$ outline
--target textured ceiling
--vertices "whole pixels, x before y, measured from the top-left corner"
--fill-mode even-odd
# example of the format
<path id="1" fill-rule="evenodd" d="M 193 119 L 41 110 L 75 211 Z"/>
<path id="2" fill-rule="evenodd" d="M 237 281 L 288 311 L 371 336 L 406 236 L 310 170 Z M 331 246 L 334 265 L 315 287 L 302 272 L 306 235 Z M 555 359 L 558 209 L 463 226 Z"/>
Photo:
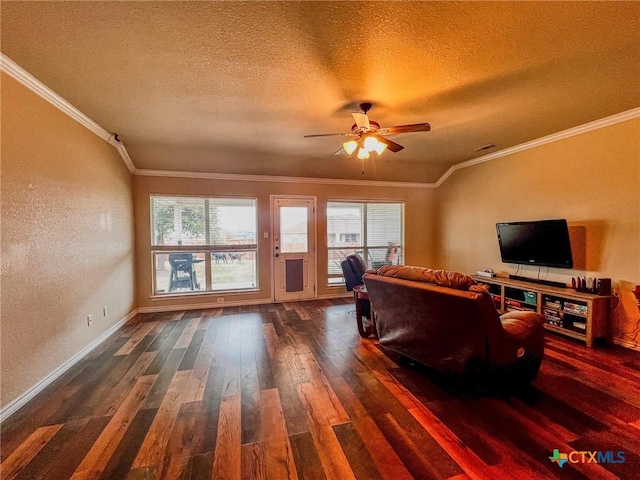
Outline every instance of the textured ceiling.
<path id="1" fill-rule="evenodd" d="M 640 106 L 640 2 L 85 2 L 1 2 L 1 48 L 3 53 L 106 129 L 119 134 L 137 168 L 148 169 L 424 182 L 436 181 L 451 165 L 486 154 L 473 150 L 489 143 L 499 144 L 495 151 Z M 433 131 L 389 137 L 406 148 L 369 162 L 362 176 L 358 160 L 332 154 L 341 147 L 341 137 L 304 139 L 304 133 L 348 132 L 352 123 L 349 113 L 363 100 L 374 102 L 370 117 L 385 126 L 429 121 Z"/>

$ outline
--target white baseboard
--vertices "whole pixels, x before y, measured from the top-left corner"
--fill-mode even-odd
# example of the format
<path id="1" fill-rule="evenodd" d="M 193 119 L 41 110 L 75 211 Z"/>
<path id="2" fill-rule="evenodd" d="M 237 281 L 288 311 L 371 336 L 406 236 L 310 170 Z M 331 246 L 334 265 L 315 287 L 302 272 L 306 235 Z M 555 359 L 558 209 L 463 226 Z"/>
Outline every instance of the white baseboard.
<path id="1" fill-rule="evenodd" d="M 59 377 L 108 338 L 139 313 L 152 313 L 199 309 L 220 308 L 226 306 L 237 306 L 267 304 L 273 303 L 271 299 L 261 299 L 232 302 L 199 304 L 150 307 L 142 307 L 135 309 L 95 340 L 21 395 L 0 410 L 0 424 L 27 403 Z M 614 339 L 613 343 L 633 350 L 640 351 L 640 345 L 622 339 Z M 351 296 L 350 292 L 342 293 L 319 295 L 317 299 L 347 298 Z"/>
<path id="2" fill-rule="evenodd" d="M 156 313 L 171 312 L 187 310 L 208 309 L 221 308 L 235 306 L 245 306 L 271 304 L 275 302 L 271 299 L 255 299 L 251 300 L 247 300 L 216 302 L 189 304 L 179 304 L 158 306 L 138 307 L 138 313 Z M 353 296 L 351 292 L 342 292 L 333 294 L 318 295 L 316 299 L 320 300 L 338 298 L 348 298 Z"/>
<path id="3" fill-rule="evenodd" d="M 137 315 L 139 310 L 135 309 L 96 339 L 33 386 L 24 393 L 12 401 L 0 410 L 0 424 L 22 407 L 79 361 L 107 339 L 129 321 Z"/>
<path id="4" fill-rule="evenodd" d="M 138 307 L 138 313 L 156 313 L 180 311 L 187 310 L 206 309 L 221 308 L 233 306 L 243 306 L 269 304 L 274 302 L 270 299 L 256 299 L 252 300 L 228 301 L 218 303 L 218 302 L 187 304 L 166 305 L 160 306 Z"/>
<path id="5" fill-rule="evenodd" d="M 327 294 L 323 295 L 319 295 L 318 294 L 317 299 L 322 300 L 326 299 L 347 298 L 353 298 L 353 293 L 351 292 L 341 292 L 339 293 Z"/>
<path id="6" fill-rule="evenodd" d="M 640 351 L 640 346 L 636 343 L 625 340 L 619 339 L 614 339 L 613 342 L 614 344 L 622 346 L 636 351 Z"/>

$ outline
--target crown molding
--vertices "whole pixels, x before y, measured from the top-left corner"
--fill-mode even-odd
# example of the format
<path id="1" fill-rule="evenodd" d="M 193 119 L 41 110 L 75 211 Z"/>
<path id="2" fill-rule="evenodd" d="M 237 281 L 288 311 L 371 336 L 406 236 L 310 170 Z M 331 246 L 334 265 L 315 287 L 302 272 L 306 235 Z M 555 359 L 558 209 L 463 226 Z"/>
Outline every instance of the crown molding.
<path id="1" fill-rule="evenodd" d="M 324 184 L 339 185 L 384 187 L 419 188 L 431 189 L 440 187 L 455 171 L 483 163 L 574 136 L 640 117 L 640 107 L 639 107 L 574 127 L 527 142 L 460 163 L 453 165 L 434 183 L 419 183 L 357 180 L 313 178 L 232 174 L 204 173 L 180 171 L 152 170 L 136 169 L 133 175 L 147 176 L 193 178 L 244 181 L 294 183 Z"/>
<path id="2" fill-rule="evenodd" d="M 0 70 L 10 76 L 23 85 L 44 99 L 70 117 L 116 148 L 130 172 L 133 173 L 135 167 L 122 143 L 116 140 L 114 135 L 106 130 L 74 106 L 17 64 L 4 54 L 0 52 Z"/>
<path id="3" fill-rule="evenodd" d="M 111 134 L 76 108 L 71 104 L 10 59 L 4 54 L 0 53 L 0 67 L 2 71 L 6 73 L 19 82 L 75 120 L 90 130 L 105 141 L 109 141 Z"/>
<path id="4" fill-rule="evenodd" d="M 357 180 L 326 178 L 294 177 L 280 176 L 255 175 L 237 174 L 209 173 L 185 171 L 152 170 L 142 169 L 136 169 L 133 174 L 139 176 L 166 177 L 191 178 L 229 181 L 291 183 L 340 185 L 357 186 L 380 187 L 411 188 L 417 188 L 428 189 L 435 188 L 436 185 L 432 183 L 418 183 L 387 181 L 363 180 Z"/>
<path id="5" fill-rule="evenodd" d="M 379 187 L 412 188 L 432 189 L 440 187 L 455 171 L 560 140 L 625 121 L 640 117 L 640 107 L 616 114 L 559 132 L 463 162 L 453 165 L 434 183 L 428 183 L 318 178 L 233 174 L 137 169 L 128 154 L 123 143 L 110 133 L 6 56 L 0 52 L 0 69 L 49 102 L 116 148 L 131 174 L 142 176 L 171 177 L 262 182 L 299 183 Z"/>
<path id="6" fill-rule="evenodd" d="M 640 107 L 609 116 L 604 118 L 571 128 L 530 141 L 457 164 L 448 169 L 434 184 L 436 188 L 443 184 L 455 171 L 503 157 L 526 150 L 571 137 L 626 121 L 636 118 L 640 118 Z"/>
<path id="7" fill-rule="evenodd" d="M 110 136 L 108 143 L 115 147 L 127 167 L 129 171 L 132 175 L 136 170 L 136 168 L 127 151 L 124 146 L 123 142 L 116 138 L 116 134 Z"/>

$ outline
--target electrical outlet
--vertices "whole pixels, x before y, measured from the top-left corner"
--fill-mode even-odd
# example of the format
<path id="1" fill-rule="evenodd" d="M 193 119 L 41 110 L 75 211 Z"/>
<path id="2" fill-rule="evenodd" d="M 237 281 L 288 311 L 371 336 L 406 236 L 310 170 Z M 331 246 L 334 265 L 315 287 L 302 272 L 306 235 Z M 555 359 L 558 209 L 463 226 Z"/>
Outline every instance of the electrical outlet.
<path id="1" fill-rule="evenodd" d="M 88 315 L 87 316 L 87 325 L 90 326 L 93 319 L 92 315 L 90 314 Z"/>
<path id="2" fill-rule="evenodd" d="M 103 316 L 106 317 L 107 315 L 107 310 L 108 312 L 107 306 L 103 306 Z"/>
<path id="3" fill-rule="evenodd" d="M 222 303 L 224 302 L 224 298 L 217 298 L 217 303 Z"/>

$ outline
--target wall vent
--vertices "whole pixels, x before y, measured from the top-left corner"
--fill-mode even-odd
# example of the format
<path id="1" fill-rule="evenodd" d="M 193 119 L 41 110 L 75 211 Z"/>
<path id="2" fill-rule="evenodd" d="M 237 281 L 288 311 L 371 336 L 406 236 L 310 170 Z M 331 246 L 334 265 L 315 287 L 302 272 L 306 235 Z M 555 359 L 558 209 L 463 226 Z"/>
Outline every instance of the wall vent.
<path id="1" fill-rule="evenodd" d="M 476 152 L 488 150 L 494 148 L 498 146 L 499 145 L 491 143 L 486 145 L 485 145 L 478 148 L 473 151 Z"/>

